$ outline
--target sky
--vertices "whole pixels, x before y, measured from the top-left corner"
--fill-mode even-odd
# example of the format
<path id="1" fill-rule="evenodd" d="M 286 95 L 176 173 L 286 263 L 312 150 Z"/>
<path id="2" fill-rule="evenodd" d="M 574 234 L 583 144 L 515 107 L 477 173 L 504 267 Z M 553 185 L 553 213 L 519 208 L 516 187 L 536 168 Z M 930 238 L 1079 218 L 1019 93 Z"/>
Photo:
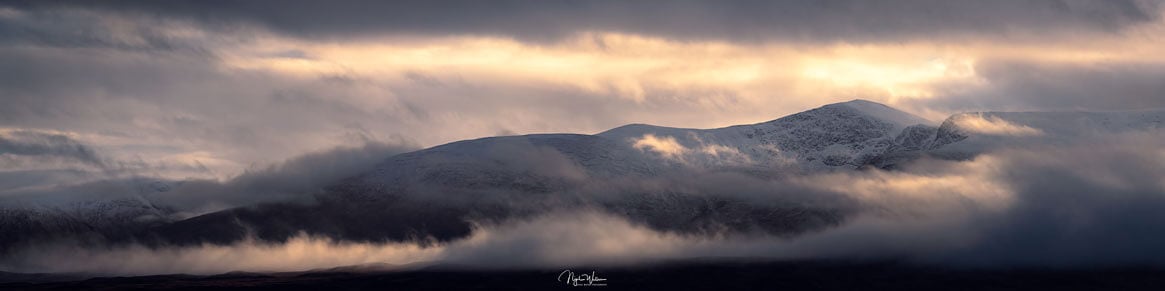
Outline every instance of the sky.
<path id="1" fill-rule="evenodd" d="M 47 1 L 0 2 L 0 157 L 0 188 L 13 189 L 43 182 L 130 175 L 225 180 L 303 155 L 340 147 L 414 149 L 477 137 L 537 133 L 595 133 L 629 123 L 705 128 L 762 122 L 827 104 L 861 98 L 879 102 L 940 122 L 952 113 L 972 111 L 1106 111 L 1165 108 L 1165 6 L 1154 0 L 926 1 L 922 0 L 728 1 L 324 1 Z"/>

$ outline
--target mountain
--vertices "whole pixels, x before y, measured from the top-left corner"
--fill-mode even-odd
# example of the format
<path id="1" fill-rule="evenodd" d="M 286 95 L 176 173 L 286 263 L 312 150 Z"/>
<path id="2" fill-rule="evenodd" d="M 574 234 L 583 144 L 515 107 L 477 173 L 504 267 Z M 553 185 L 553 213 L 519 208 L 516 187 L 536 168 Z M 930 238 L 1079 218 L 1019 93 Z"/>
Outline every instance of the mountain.
<path id="1" fill-rule="evenodd" d="M 486 222 L 539 214 L 556 209 L 599 209 L 662 231 L 688 232 L 731 231 L 759 231 L 782 235 L 793 235 L 838 225 L 853 213 L 854 202 L 820 193 L 820 203 L 807 203 L 791 198 L 765 203 L 754 202 L 726 189 L 690 189 L 730 179 L 735 175 L 764 177 L 794 172 L 852 169 L 863 166 L 892 147 L 898 134 L 910 126 L 930 126 L 927 120 L 886 106 L 860 99 L 848 102 L 828 105 L 767 122 L 707 130 L 671 128 L 646 125 L 628 125 L 594 135 L 550 134 L 494 137 L 462 141 L 389 157 L 372 171 L 345 179 L 328 188 L 317 204 L 271 204 L 241 208 L 206 215 L 158 228 L 156 232 L 170 243 L 235 241 L 250 233 L 266 240 L 284 240 L 300 232 L 365 241 L 402 240 L 426 236 L 440 241 L 460 238 L 473 231 L 469 220 Z"/>
<path id="2" fill-rule="evenodd" d="M 447 241 L 468 236 L 472 231 L 474 222 L 490 222 L 542 214 L 557 210 L 594 209 L 618 215 L 659 230 L 689 233 L 732 231 L 761 231 L 783 235 L 793 235 L 837 225 L 847 218 L 849 200 L 808 206 L 803 203 L 757 203 L 725 193 L 693 192 L 681 187 L 658 187 L 652 185 L 675 185 L 678 179 L 691 178 L 683 167 L 667 163 L 627 144 L 598 136 L 567 134 L 542 134 L 536 135 L 496 137 L 457 142 L 388 158 L 373 171 L 343 180 L 329 187 L 313 204 L 273 203 L 222 211 L 155 228 L 140 240 L 168 244 L 224 243 L 243 239 L 250 234 L 261 240 L 284 241 L 300 233 L 359 241 L 399 241 L 419 239 Z"/>
<path id="3" fill-rule="evenodd" d="M 251 236 L 266 241 L 283 241 L 300 233 L 357 241 L 447 241 L 469 236 L 475 224 L 585 208 L 617 215 L 660 231 L 686 233 L 755 232 L 792 236 L 840 225 L 862 209 L 842 195 L 795 188 L 775 188 L 765 182 L 775 177 L 869 168 L 891 169 L 923 156 L 964 159 L 997 147 L 1030 139 L 1071 139 L 1083 135 L 1144 130 L 1162 130 L 1165 111 L 1105 112 L 986 112 L 954 114 L 937 126 L 923 118 L 870 101 L 858 100 L 827 105 L 762 123 L 711 129 L 690 129 L 631 124 L 593 135 L 571 134 L 547 134 L 493 137 L 455 142 L 385 158 L 370 171 L 336 181 L 315 195 L 315 201 L 264 203 L 228 209 L 184 219 L 168 219 L 181 205 L 159 205 L 147 195 L 133 194 L 95 198 L 88 202 L 58 201 L 48 207 L 25 203 L 0 203 L 0 253 L 13 246 L 60 234 L 153 244 L 231 243 Z M 184 185 L 178 183 L 146 188 L 164 191 Z M 741 193 L 761 192 L 761 200 Z"/>
<path id="4" fill-rule="evenodd" d="M 825 168 L 856 168 L 885 153 L 894 143 L 897 136 L 906 128 L 917 125 L 929 126 L 933 123 L 920 117 L 874 102 L 863 100 L 855 100 L 847 102 L 832 104 L 762 123 L 704 130 L 661 127 L 637 124 L 620 127 L 598 134 L 598 136 L 633 144 L 646 136 L 657 138 L 672 139 L 696 156 L 694 160 L 705 166 L 711 166 L 715 162 L 724 160 L 721 152 L 725 151 L 742 154 L 746 162 L 752 166 L 769 168 L 792 163 L 804 170 L 817 170 Z"/>

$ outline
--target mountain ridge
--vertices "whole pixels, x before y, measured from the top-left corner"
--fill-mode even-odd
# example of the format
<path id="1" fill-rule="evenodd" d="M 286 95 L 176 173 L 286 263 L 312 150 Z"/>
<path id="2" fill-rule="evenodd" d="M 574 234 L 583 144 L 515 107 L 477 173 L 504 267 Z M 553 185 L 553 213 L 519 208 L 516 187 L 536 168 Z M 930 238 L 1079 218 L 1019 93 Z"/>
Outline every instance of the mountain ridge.
<path id="1" fill-rule="evenodd" d="M 907 127 L 920 124 L 929 126 L 932 122 L 923 118 L 871 101 L 856 99 L 845 102 L 829 104 L 761 123 L 731 126 L 706 130 L 664 127 L 641 124 L 626 125 L 602 132 L 596 135 L 617 140 L 636 142 L 648 135 L 655 137 L 663 136 L 675 139 L 678 144 L 687 148 L 712 146 L 732 149 L 763 167 L 786 163 L 792 159 L 804 165 L 807 171 L 843 166 L 859 167 L 874 156 L 883 154 L 900 132 Z M 702 157 L 715 161 L 722 157 Z"/>
<path id="2" fill-rule="evenodd" d="M 17 203 L 0 203 L 0 235 L 0 254 L 33 238 L 72 236 L 163 245 L 224 244 L 254 236 L 260 240 L 283 241 L 300 233 L 363 241 L 395 241 L 424 238 L 446 241 L 463 237 L 474 231 L 470 221 L 489 221 L 534 215 L 550 210 L 577 207 L 597 208 L 662 231 L 697 233 L 714 229 L 762 232 L 790 236 L 839 225 L 853 214 L 852 205 L 842 200 L 812 205 L 751 203 L 727 193 L 692 192 L 704 174 L 721 172 L 760 178 L 872 167 L 886 169 L 930 154 L 942 158 L 964 158 L 989 150 L 994 142 L 1031 138 L 1072 138 L 1075 133 L 1133 130 L 1162 130 L 1165 110 L 1097 113 L 1030 113 L 980 112 L 953 114 L 937 126 L 924 119 L 875 102 L 857 100 L 823 106 L 760 123 L 711 129 L 689 129 L 630 124 L 596 134 L 546 134 L 492 137 L 459 141 L 383 158 L 372 170 L 333 182 L 318 193 L 314 205 L 290 202 L 248 205 L 191 217 L 165 217 L 181 211 L 179 205 L 152 205 L 148 195 L 126 193 L 142 200 L 111 200 L 107 203 L 66 203 L 64 207 L 24 207 Z M 695 183 L 684 187 L 665 187 L 676 184 Z M 180 182 L 166 187 L 185 187 Z M 62 233 L 43 233 L 59 229 Z"/>
<path id="3" fill-rule="evenodd" d="M 757 123 L 732 125 L 721 127 L 700 129 L 702 128 L 691 128 L 664 126 L 644 123 L 632 123 L 619 126 L 594 134 L 597 135 L 603 135 L 609 132 L 617 131 L 623 128 L 648 127 L 673 130 L 716 130 L 737 127 L 752 126 L 775 122 L 783 118 L 810 111 L 828 108 L 846 108 L 865 113 L 872 116 L 883 117 L 894 115 L 905 115 L 902 117 L 893 117 L 902 119 L 895 120 L 905 125 L 922 124 L 932 124 L 933 122 L 929 120 L 907 112 L 902 111 L 884 104 L 864 99 L 855 99 L 848 101 L 828 104 L 813 108 L 800 112 L 791 114 L 774 119 Z"/>

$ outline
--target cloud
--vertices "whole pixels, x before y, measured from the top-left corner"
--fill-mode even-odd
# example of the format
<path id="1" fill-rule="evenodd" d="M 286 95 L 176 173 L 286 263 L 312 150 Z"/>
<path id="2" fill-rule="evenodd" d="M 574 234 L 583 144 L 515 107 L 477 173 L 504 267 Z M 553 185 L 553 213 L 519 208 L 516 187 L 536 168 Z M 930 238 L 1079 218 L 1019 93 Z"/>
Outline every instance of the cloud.
<path id="1" fill-rule="evenodd" d="M 645 134 L 640 137 L 630 139 L 631 146 L 644 152 L 653 152 L 663 158 L 678 163 L 698 167 L 734 167 L 753 166 L 757 165 L 751 157 L 732 147 L 709 142 L 692 132 L 687 132 L 685 142 L 693 143 L 687 147 L 672 136 L 657 136 L 653 134 Z M 776 153 L 775 149 L 762 148 L 757 149 Z M 771 166 L 780 166 L 779 163 Z"/>
<path id="2" fill-rule="evenodd" d="M 27 130 L 11 130 L 0 133 L 0 156 L 12 155 L 17 156 L 28 156 L 54 158 L 70 160 L 82 164 L 102 168 L 106 167 L 104 159 L 98 155 L 94 149 L 64 134 L 33 131 Z M 6 166 L 2 168 L 11 168 Z"/>
<path id="3" fill-rule="evenodd" d="M 1159 153 L 1163 147 L 1160 132 L 1114 135 L 1066 146 L 1036 146 L 1030 149 L 1010 151 L 1002 155 L 1008 159 L 1006 174 L 1002 179 L 1013 186 L 1020 195 L 1010 212 L 984 223 L 985 239 L 982 244 L 960 253 L 962 259 L 981 264 L 1050 264 L 1073 265 L 1096 264 L 1159 264 L 1165 261 L 1161 251 L 1156 246 L 1161 240 L 1149 234 L 1165 228 L 1160 219 L 1159 207 L 1165 207 L 1165 190 L 1154 177 L 1165 171 L 1165 162 Z"/>
<path id="4" fill-rule="evenodd" d="M 943 110 L 963 111 L 1078 110 L 1134 110 L 1150 108 L 1165 108 L 1165 99 L 1161 98 L 1160 92 L 1165 89 L 1165 66 L 1145 58 L 1133 60 L 1062 62 L 1026 60 L 986 59 L 976 66 L 976 75 L 982 77 L 987 86 L 975 86 L 968 88 L 949 87 L 947 93 L 940 93 L 936 99 L 916 101 L 928 107 Z"/>
<path id="5" fill-rule="evenodd" d="M 237 176 L 222 180 L 198 179 L 173 180 L 141 174 L 159 166 L 150 164 L 137 165 L 133 168 L 115 169 L 99 174 L 84 171 L 42 170 L 21 170 L 0 172 L 0 222 L 0 233 L 6 234 L 0 240 L 0 253 L 15 254 L 23 246 L 56 241 L 74 241 L 89 247 L 103 245 L 124 245 L 134 242 L 148 243 L 158 241 L 156 228 L 182 222 L 189 218 L 230 209 L 241 211 L 239 207 L 260 207 L 266 204 L 280 204 L 293 205 L 303 209 L 319 203 L 317 199 L 327 188 L 346 178 L 371 171 L 387 157 L 417 149 L 403 140 L 395 143 L 368 141 L 359 146 L 343 147 L 307 154 L 262 168 L 255 168 Z M 236 225 L 228 224 L 210 228 L 182 229 L 168 238 L 210 233 Z M 318 216 L 309 219 L 315 222 L 323 221 L 326 217 Z M 221 239 L 221 237 L 204 236 L 199 239 Z"/>
<path id="6" fill-rule="evenodd" d="M 487 155 L 503 165 L 503 169 L 495 169 L 500 172 L 510 170 L 525 173 L 534 173 L 571 182 L 582 182 L 589 178 L 587 172 L 579 162 L 571 159 L 560 151 L 552 147 L 535 145 L 526 140 L 516 140 L 514 142 L 495 144 L 488 149 Z"/>
<path id="7" fill-rule="evenodd" d="M 219 210 L 268 202 L 284 202 L 288 201 L 311 202 L 314 197 L 336 181 L 370 171 L 385 159 L 397 154 L 417 150 L 416 146 L 407 141 L 399 140 L 394 142 L 369 141 L 357 146 L 346 146 L 300 155 L 284 161 L 258 168 L 253 168 L 243 173 L 220 180 L 204 179 L 191 179 L 173 180 L 141 174 L 160 165 L 143 164 L 135 168 L 116 170 L 112 173 L 90 177 L 94 174 L 74 173 L 60 177 L 56 175 L 70 174 L 57 171 L 16 171 L 0 177 L 14 176 L 29 179 L 44 179 L 43 183 L 10 188 L 0 192 L 7 203 L 30 203 L 50 208 L 97 201 L 124 199 L 144 199 L 150 204 L 182 218 Z"/>
<path id="8" fill-rule="evenodd" d="M 489 3 L 470 1 L 436 4 L 423 1 L 395 1 L 388 3 L 349 1 L 322 3 L 299 1 L 263 1 L 242 3 L 193 1 L 163 4 L 146 1 L 88 2 L 57 1 L 17 3 L 18 9 L 50 9 L 72 7 L 122 13 L 156 15 L 200 22 L 226 29 L 241 26 L 261 26 L 286 34 L 312 38 L 338 38 L 363 35 L 390 34 L 434 35 L 498 35 L 528 40 L 557 40 L 583 31 L 614 31 L 684 40 L 764 41 L 773 40 L 821 42 L 892 42 L 922 38 L 991 37 L 1013 38 L 1063 36 L 1079 33 L 1109 33 L 1158 18 L 1159 3 L 1155 1 L 980 1 L 973 3 L 954 1 L 830 1 L 708 1 L 658 2 L 592 1 L 581 3 L 570 1 L 508 1 Z"/>
<path id="9" fill-rule="evenodd" d="M 152 53 L 180 52 L 198 54 L 206 53 L 198 42 L 208 40 L 207 35 L 195 33 L 188 23 L 158 18 L 144 17 L 128 17 L 114 13 L 107 13 L 86 9 L 65 8 L 59 9 L 23 9 L 0 6 L 0 45 L 14 46 L 35 45 L 60 48 L 107 48 Z"/>
<path id="10" fill-rule="evenodd" d="M 766 249 L 765 256 L 776 255 L 784 242 L 772 237 L 738 236 L 704 237 L 657 231 L 616 216 L 584 210 L 550 214 L 495 223 L 478 224 L 472 235 L 463 239 L 439 245 L 420 245 L 415 242 L 389 243 L 362 243 L 299 235 L 280 243 L 246 240 L 227 245 L 203 245 L 184 247 L 159 247 L 149 248 L 135 245 L 106 248 L 78 247 L 67 243 L 41 244 L 0 260 L 0 270 L 30 272 L 74 272 L 105 275 L 140 275 L 177 273 L 194 274 L 217 274 L 233 271 L 271 272 L 284 271 L 297 271 L 363 264 L 388 264 L 392 267 L 409 268 L 408 264 L 448 263 L 465 267 L 495 269 L 559 267 L 586 265 L 623 265 L 679 258 L 696 258 L 714 256 L 739 256 Z M 781 257 L 799 257 L 791 252 Z"/>
<path id="11" fill-rule="evenodd" d="M 340 147 L 329 150 L 304 154 L 280 163 L 248 171 L 222 182 L 210 180 L 189 180 L 170 191 L 154 194 L 150 199 L 155 203 L 175 207 L 183 211 L 189 211 L 187 215 L 267 202 L 294 201 L 309 201 L 326 187 L 340 180 L 370 171 L 385 159 L 394 155 L 415 150 L 416 146 L 402 140 L 394 143 L 371 141 L 362 145 L 353 147 Z"/>
<path id="12" fill-rule="evenodd" d="M 635 148 L 646 151 L 652 151 L 670 159 L 681 159 L 683 154 L 689 150 L 678 143 L 675 138 L 670 136 L 658 137 L 652 134 L 647 134 L 638 139 L 634 139 L 632 144 Z"/>
<path id="13" fill-rule="evenodd" d="M 380 263 L 399 265 L 422 262 L 443 262 L 493 268 L 505 268 L 620 261 L 626 262 L 663 254 L 675 254 L 672 247 L 684 239 L 676 235 L 659 233 L 614 217 L 588 212 L 581 212 L 517 221 L 504 225 L 483 225 L 470 237 L 450 244 L 424 247 L 414 243 L 357 243 L 300 235 L 282 243 L 270 243 L 253 240 L 247 240 L 228 245 L 204 245 L 189 247 L 150 248 L 139 246 L 130 246 L 99 249 L 77 247 L 66 244 L 41 245 L 6 258 L 0 265 L 3 270 L 20 270 L 28 272 L 76 272 L 102 274 L 135 275 L 181 273 L 190 274 L 217 274 L 234 270 L 271 272 L 284 271 L 300 271 L 341 266 Z M 66 260 L 74 263 L 62 264 Z"/>
<path id="14" fill-rule="evenodd" d="M 976 134 L 1003 136 L 1035 136 L 1044 135 L 1043 131 L 1024 125 L 1019 125 L 1011 123 L 996 116 L 984 116 L 981 114 L 968 113 L 970 114 L 961 114 L 956 116 L 951 119 L 958 128 Z"/>
<path id="15" fill-rule="evenodd" d="M 10 33 L 0 44 L 0 88 L 6 106 L 0 108 L 0 126 L 34 130 L 53 129 L 102 139 L 85 140 L 112 158 L 169 165 L 171 178 L 236 175 L 254 164 L 271 164 L 295 155 L 359 141 L 360 134 L 381 138 L 404 136 L 425 147 L 498 133 L 597 132 L 629 123 L 706 128 L 759 122 L 854 96 L 905 106 L 928 117 L 944 118 L 952 112 L 969 109 L 1045 108 L 1120 109 L 1156 106 L 1153 66 L 1160 54 L 1151 33 L 1137 30 L 1162 23 L 1154 18 L 1146 24 L 1089 39 L 1070 38 L 1051 43 L 974 39 L 951 44 L 944 39 L 919 36 L 906 42 L 878 43 L 823 42 L 810 44 L 778 41 L 761 43 L 674 38 L 630 30 L 586 30 L 564 36 L 553 42 L 529 42 L 499 33 L 381 35 L 359 33 L 327 42 L 277 29 L 243 16 L 278 12 L 267 9 L 237 11 L 212 19 L 144 2 L 99 3 L 14 3 L 1 13 Z M 979 6 L 1020 7 L 1048 5 L 1049 15 L 1085 13 L 1136 13 L 1152 3 L 1087 2 L 1009 3 L 976 4 L 974 9 L 956 9 L 969 3 L 878 3 L 910 9 L 932 5 L 937 14 L 976 10 Z M 875 4 L 841 1 L 817 3 L 730 3 L 720 7 L 776 6 L 783 14 L 796 8 L 815 13 L 857 13 L 849 7 L 884 9 Z M 1118 65 L 1052 67 L 1024 73 L 994 60 L 1050 58 L 1050 63 L 1111 60 Z M 554 4 L 538 3 L 510 9 L 570 13 Z M 233 4 L 203 6 L 202 2 L 185 4 L 189 9 L 230 10 Z M 586 7 L 648 6 L 612 2 L 577 4 Z M 694 8 L 715 5 L 695 2 L 670 5 Z M 1095 70 L 1076 76 L 1062 71 Z M 448 13 L 434 7 L 419 12 Z M 374 26 L 393 32 L 398 26 Z M 825 31 L 805 37 L 829 36 Z"/>
<path id="16" fill-rule="evenodd" d="M 299 271 L 340 266 L 391 262 L 396 265 L 435 259 L 441 248 L 426 248 L 413 244 L 403 244 L 379 245 L 336 241 L 328 239 L 300 236 L 285 243 L 273 244 L 254 241 L 246 241 L 231 245 L 206 245 L 184 248 L 150 248 L 142 246 L 133 246 L 101 250 L 61 245 L 43 246 L 15 255 L 2 264 L 7 271 L 15 269 L 42 272 L 78 272 L 94 274 L 139 275 L 182 273 L 187 274 L 219 274 L 227 270 L 241 270 L 266 272 Z M 71 264 L 60 264 L 64 261 L 71 261 Z"/>
<path id="17" fill-rule="evenodd" d="M 146 165 L 133 161 L 119 160 L 112 157 L 101 148 L 95 147 L 83 136 L 69 132 L 23 129 L 10 129 L 0 128 L 0 197 L 4 197 L 13 192 L 18 192 L 31 189 L 43 189 L 63 185 L 74 185 L 104 179 L 118 179 L 146 169 Z"/>
<path id="18" fill-rule="evenodd" d="M 362 91 L 368 87 L 338 83 L 319 78 L 305 81 L 260 73 L 224 72 L 204 56 L 177 53 L 145 54 L 117 50 L 84 48 L 46 49 L 6 47 L 0 61 L 13 69 L 4 71 L 0 87 L 6 106 L 0 107 L 0 125 L 6 128 L 34 130 L 54 129 L 77 136 L 90 146 L 99 147 L 107 158 L 122 161 L 143 161 L 153 165 L 166 164 L 171 169 L 192 166 L 204 167 L 223 178 L 238 174 L 253 164 L 271 164 L 302 153 L 362 142 L 366 138 L 385 140 L 394 139 L 425 120 L 414 118 L 416 109 L 394 99 L 381 99 L 383 90 Z M 205 173 L 177 171 L 163 174 L 169 178 L 204 177 Z M 90 57 L 94 52 L 102 57 Z M 435 140 L 424 140 L 431 145 Z"/>

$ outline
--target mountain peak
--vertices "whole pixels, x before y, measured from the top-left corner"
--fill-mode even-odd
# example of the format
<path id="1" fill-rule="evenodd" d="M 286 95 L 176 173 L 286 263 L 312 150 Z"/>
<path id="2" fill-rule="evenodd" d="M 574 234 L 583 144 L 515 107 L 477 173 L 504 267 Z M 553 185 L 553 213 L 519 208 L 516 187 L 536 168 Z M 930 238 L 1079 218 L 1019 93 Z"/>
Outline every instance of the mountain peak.
<path id="1" fill-rule="evenodd" d="M 888 121 L 903 126 L 908 126 L 918 124 L 932 124 L 934 123 L 926 119 L 907 112 L 902 111 L 880 103 L 863 99 L 855 99 L 851 101 L 829 104 L 816 109 L 852 110 L 878 119 Z"/>
<path id="2" fill-rule="evenodd" d="M 843 105 L 867 106 L 877 106 L 890 107 L 878 102 L 858 98 L 860 99 L 854 99 L 849 101 L 830 104 L 824 106 Z"/>
<path id="3" fill-rule="evenodd" d="M 829 104 L 813 109 L 797 113 L 774 120 L 760 123 L 730 126 L 724 128 L 746 127 L 777 122 L 783 119 L 810 116 L 829 116 L 842 112 L 867 116 L 876 119 L 892 123 L 898 128 L 902 128 L 916 124 L 935 125 L 933 121 L 891 107 L 880 103 L 863 99 L 855 99 L 849 101 Z M 688 131 L 697 130 L 688 128 L 676 128 L 637 123 L 617 127 L 597 134 L 601 136 L 621 136 L 640 135 L 645 132 L 653 132 L 671 135 L 678 135 Z"/>

